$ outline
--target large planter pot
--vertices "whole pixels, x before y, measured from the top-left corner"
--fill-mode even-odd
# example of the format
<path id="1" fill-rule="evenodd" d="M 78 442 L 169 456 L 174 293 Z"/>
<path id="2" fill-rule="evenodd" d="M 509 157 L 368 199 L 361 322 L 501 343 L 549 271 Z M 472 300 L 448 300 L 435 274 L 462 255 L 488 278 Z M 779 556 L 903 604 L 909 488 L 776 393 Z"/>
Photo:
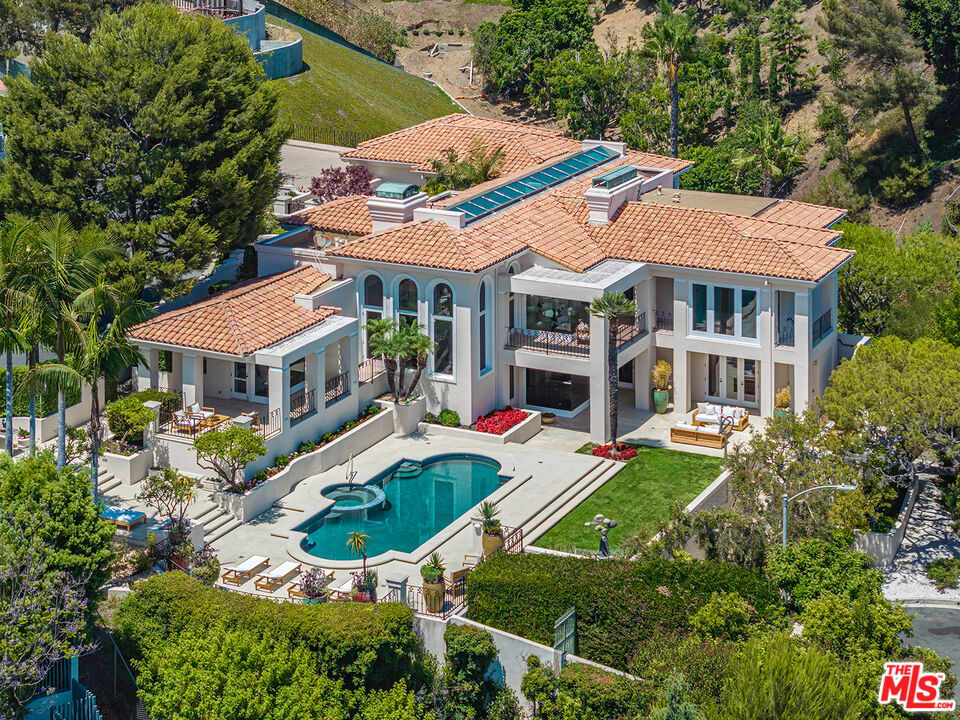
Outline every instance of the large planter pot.
<path id="1" fill-rule="evenodd" d="M 489 557 L 503 547 L 503 539 L 502 535 L 494 535 L 483 533 L 481 540 L 483 555 L 485 557 Z"/>
<path id="2" fill-rule="evenodd" d="M 423 594 L 427 610 L 433 613 L 439 613 L 443 611 L 445 600 L 445 586 L 442 579 L 438 582 L 423 582 Z"/>
<path id="3" fill-rule="evenodd" d="M 790 413 L 789 410 L 777 408 L 774 412 L 774 418 L 784 418 L 788 417 Z"/>
<path id="4" fill-rule="evenodd" d="M 369 591 L 358 591 L 355 598 L 355 602 L 364 603 L 376 603 L 376 589 Z"/>
<path id="5" fill-rule="evenodd" d="M 394 431 L 397 435 L 402 436 L 410 435 L 418 430 L 419 423 L 424 419 L 426 411 L 426 397 L 421 397 L 405 403 L 393 403 L 394 421 Z"/>
<path id="6" fill-rule="evenodd" d="M 661 414 L 666 413 L 669 400 L 669 390 L 653 390 L 653 403 L 655 412 Z"/>
<path id="7" fill-rule="evenodd" d="M 321 604 L 327 602 L 326 596 L 318 598 L 305 598 L 307 597 L 302 598 L 302 603 L 308 605 L 314 605 Z"/>

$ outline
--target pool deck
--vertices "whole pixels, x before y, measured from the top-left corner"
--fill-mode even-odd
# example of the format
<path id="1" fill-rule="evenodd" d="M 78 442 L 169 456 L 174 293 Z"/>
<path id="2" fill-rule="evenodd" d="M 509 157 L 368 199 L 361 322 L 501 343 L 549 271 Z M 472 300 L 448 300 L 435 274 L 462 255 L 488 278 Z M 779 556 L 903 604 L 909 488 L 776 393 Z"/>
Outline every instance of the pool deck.
<path id="1" fill-rule="evenodd" d="M 500 520 L 506 526 L 524 528 L 525 542 L 531 542 L 620 469 L 617 464 L 590 456 L 547 450 L 516 444 L 496 445 L 484 442 L 460 442 L 452 449 L 448 438 L 415 434 L 407 437 L 391 436 L 354 458 L 357 484 L 363 484 L 402 459 L 420 460 L 453 452 L 479 455 L 497 460 L 502 465 L 501 474 L 514 476 L 490 496 L 501 508 Z M 292 492 L 268 511 L 212 543 L 223 566 L 234 566 L 253 554 L 269 557 L 273 566 L 290 558 L 307 566 L 321 567 L 335 572 L 334 587 L 350 579 L 350 573 L 361 569 L 360 560 L 326 561 L 308 554 L 298 546 L 302 535 L 293 528 L 333 502 L 320 494 L 325 487 L 345 481 L 346 467 L 342 465 L 302 481 Z M 446 561 L 448 575 L 462 567 L 467 556 L 478 556 L 482 550 L 480 532 L 474 521 L 475 511 L 460 518 L 412 553 L 391 552 L 368 559 L 368 567 L 378 571 L 380 587 L 385 588 L 387 577 L 408 576 L 410 585 L 421 585 L 419 569 L 431 552 L 438 551 Z M 286 586 L 275 590 L 274 595 L 286 597 Z M 254 591 L 253 582 L 238 588 L 243 591 Z"/>

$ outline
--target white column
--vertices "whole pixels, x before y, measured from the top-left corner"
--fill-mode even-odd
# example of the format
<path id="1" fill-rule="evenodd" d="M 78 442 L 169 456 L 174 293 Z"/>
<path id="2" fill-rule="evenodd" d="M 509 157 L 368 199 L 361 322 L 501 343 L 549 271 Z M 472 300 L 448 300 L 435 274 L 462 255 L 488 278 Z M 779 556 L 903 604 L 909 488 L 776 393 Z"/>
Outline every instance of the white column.
<path id="1" fill-rule="evenodd" d="M 146 365 L 142 364 L 138 364 L 136 371 L 136 381 L 135 386 L 137 391 L 145 390 L 152 387 L 154 388 L 158 387 L 159 373 L 157 366 L 159 353 L 156 349 L 149 349 L 144 353 Z"/>
<path id="2" fill-rule="evenodd" d="M 609 418 L 609 396 L 607 374 L 608 351 L 607 322 L 603 319 L 591 315 L 590 320 L 590 404 L 589 408 L 590 426 L 590 441 L 603 444 L 610 438 Z"/>
<path id="3" fill-rule="evenodd" d="M 760 395 L 759 400 L 761 417 L 767 417 L 772 415 L 774 411 L 774 398 L 776 390 L 775 385 L 775 364 L 772 359 L 760 361 L 760 382 L 759 389 Z"/>
<path id="4" fill-rule="evenodd" d="M 794 377 L 794 386 L 791 390 L 795 412 L 801 412 L 805 410 L 810 400 L 810 377 L 812 368 L 810 362 L 812 334 L 811 321 L 812 299 L 810 293 L 795 293 L 795 347 L 794 351 L 796 358 Z"/>
<path id="5" fill-rule="evenodd" d="M 685 413 L 689 411 L 691 394 L 690 371 L 687 350 L 687 314 L 689 285 L 687 281 L 682 279 L 674 279 L 673 313 L 674 335 L 673 371 L 674 412 Z"/>
<path id="6" fill-rule="evenodd" d="M 638 355 L 634 360 L 634 390 L 635 408 L 643 410 L 650 410 L 651 394 L 651 356 L 656 351 L 651 347 Z"/>
<path id="7" fill-rule="evenodd" d="M 269 412 L 272 414 L 279 409 L 281 431 L 287 429 L 290 421 L 290 373 L 289 366 L 281 368 L 270 367 L 268 373 Z"/>
<path id="8" fill-rule="evenodd" d="M 192 355 L 184 353 L 182 360 L 182 378 L 183 400 L 185 406 L 196 402 L 202 405 L 204 392 L 203 379 L 203 357 L 199 355 Z"/>
<path id="9" fill-rule="evenodd" d="M 360 352 L 359 333 L 355 333 L 341 341 L 346 344 L 345 361 L 345 367 L 341 370 L 349 373 L 349 381 L 348 392 L 354 394 L 358 391 L 359 381 L 359 366 Z"/>
<path id="10" fill-rule="evenodd" d="M 647 326 L 650 333 L 654 333 L 656 326 L 656 280 L 654 276 L 650 276 L 639 285 L 640 291 L 637 296 L 638 310 L 642 312 L 646 312 Z"/>
<path id="11" fill-rule="evenodd" d="M 322 410 L 325 406 L 326 364 L 326 356 L 325 349 L 321 349 L 316 353 L 307 357 L 306 362 L 307 369 L 312 367 L 313 376 L 315 378 L 313 386 L 309 385 L 309 378 L 307 381 L 309 387 L 316 388 L 315 398 L 317 410 Z"/>
<path id="12" fill-rule="evenodd" d="M 765 417 L 772 415 L 774 410 L 775 378 L 774 348 L 776 343 L 777 326 L 775 315 L 775 290 L 768 285 L 760 289 L 757 300 L 757 336 L 763 349 L 763 356 L 760 361 L 759 374 L 759 396 L 760 416 Z"/>

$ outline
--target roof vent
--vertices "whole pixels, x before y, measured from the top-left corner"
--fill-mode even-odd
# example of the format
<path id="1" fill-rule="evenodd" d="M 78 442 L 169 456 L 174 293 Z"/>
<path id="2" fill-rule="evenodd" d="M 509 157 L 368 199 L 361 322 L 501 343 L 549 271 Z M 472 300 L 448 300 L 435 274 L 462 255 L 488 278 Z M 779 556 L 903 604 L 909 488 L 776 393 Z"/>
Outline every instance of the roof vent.
<path id="1" fill-rule="evenodd" d="M 379 185 L 375 192 L 375 197 L 402 200 L 411 197 L 419 192 L 419 187 L 413 184 L 409 184 L 392 182 L 386 182 Z"/>
<path id="2" fill-rule="evenodd" d="M 600 187 L 610 189 L 620 185 L 636 177 L 639 168 L 629 165 L 625 165 L 606 172 L 594 178 L 592 182 L 592 187 Z"/>

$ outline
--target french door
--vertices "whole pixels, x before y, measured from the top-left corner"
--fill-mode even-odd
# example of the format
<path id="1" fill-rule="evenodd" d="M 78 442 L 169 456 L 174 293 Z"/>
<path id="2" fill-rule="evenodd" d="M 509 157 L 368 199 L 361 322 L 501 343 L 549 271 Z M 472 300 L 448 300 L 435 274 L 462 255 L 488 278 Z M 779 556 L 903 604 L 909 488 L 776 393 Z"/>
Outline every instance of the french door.
<path id="1" fill-rule="evenodd" d="M 759 368 L 759 361 L 727 356 L 708 355 L 708 372 L 707 395 L 710 399 L 733 405 L 755 406 L 758 404 L 757 391 Z"/>

